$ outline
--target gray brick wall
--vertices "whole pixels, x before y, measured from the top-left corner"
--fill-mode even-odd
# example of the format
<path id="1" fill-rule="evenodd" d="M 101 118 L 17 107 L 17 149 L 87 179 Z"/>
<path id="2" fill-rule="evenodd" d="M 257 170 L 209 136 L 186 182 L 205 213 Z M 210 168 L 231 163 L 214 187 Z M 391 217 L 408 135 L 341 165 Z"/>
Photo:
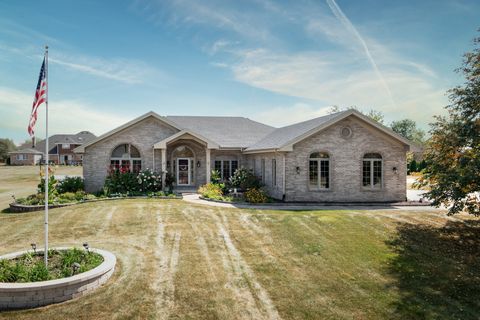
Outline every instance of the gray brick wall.
<path id="1" fill-rule="evenodd" d="M 152 117 L 148 117 L 142 121 L 95 144 L 86 148 L 84 156 L 83 174 L 85 179 L 85 188 L 87 192 L 94 192 L 99 190 L 103 187 L 104 183 L 110 163 L 111 154 L 114 148 L 121 144 L 129 143 L 135 146 L 140 152 L 142 159 L 142 169 L 148 168 L 153 169 L 153 145 L 177 132 L 177 130 Z M 157 169 L 161 160 L 160 153 L 156 151 L 155 166 Z"/>
<path id="2" fill-rule="evenodd" d="M 286 201 L 293 201 L 392 201 L 402 201 L 406 199 L 406 151 L 404 145 L 394 140 L 377 129 L 353 117 L 349 117 L 333 126 L 296 144 L 293 151 L 288 153 L 286 159 Z M 311 190 L 308 184 L 308 174 L 309 154 L 316 151 L 328 152 L 330 156 L 330 174 L 331 183 L 330 190 Z M 372 191 L 362 187 L 362 161 L 364 153 L 381 153 L 383 160 L 383 189 Z M 349 139 L 342 137 L 340 130 L 346 126 L 352 129 L 352 135 Z M 398 173 L 394 175 L 393 167 L 398 168 Z M 296 166 L 300 167 L 300 174 L 296 173 Z"/>

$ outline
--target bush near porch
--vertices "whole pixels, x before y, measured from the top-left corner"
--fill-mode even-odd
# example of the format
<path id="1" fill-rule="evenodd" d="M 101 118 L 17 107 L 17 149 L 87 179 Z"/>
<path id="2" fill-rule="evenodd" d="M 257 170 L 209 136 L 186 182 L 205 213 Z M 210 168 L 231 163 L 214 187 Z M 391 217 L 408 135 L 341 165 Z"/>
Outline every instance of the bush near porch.
<path id="1" fill-rule="evenodd" d="M 211 182 L 204 185 L 199 188 L 198 191 L 204 198 L 215 200 L 230 202 L 246 201 L 252 203 L 264 203 L 269 201 L 269 199 L 262 187 L 261 181 L 254 175 L 252 171 L 245 168 L 239 168 L 234 173 L 227 181 L 222 182 L 219 171 L 214 170 L 211 172 Z M 237 189 L 237 193 L 232 193 L 233 189 Z"/>

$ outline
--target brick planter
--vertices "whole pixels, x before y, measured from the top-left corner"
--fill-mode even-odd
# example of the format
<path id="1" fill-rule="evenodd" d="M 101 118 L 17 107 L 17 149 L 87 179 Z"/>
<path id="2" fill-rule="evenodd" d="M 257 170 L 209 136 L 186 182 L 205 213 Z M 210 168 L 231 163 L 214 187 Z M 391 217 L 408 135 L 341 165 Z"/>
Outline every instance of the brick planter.
<path id="1" fill-rule="evenodd" d="M 45 281 L 25 283 L 6 283 L 0 282 L 0 310 L 22 309 L 38 307 L 65 301 L 79 297 L 89 293 L 106 282 L 113 273 L 116 263 L 116 256 L 107 251 L 96 249 L 89 249 L 99 254 L 104 258 L 103 263 L 93 269 L 86 272 L 69 277 L 60 279 Z M 12 259 L 29 251 L 23 251 L 1 256 L 0 259 Z M 53 248 L 60 251 L 69 248 Z"/>

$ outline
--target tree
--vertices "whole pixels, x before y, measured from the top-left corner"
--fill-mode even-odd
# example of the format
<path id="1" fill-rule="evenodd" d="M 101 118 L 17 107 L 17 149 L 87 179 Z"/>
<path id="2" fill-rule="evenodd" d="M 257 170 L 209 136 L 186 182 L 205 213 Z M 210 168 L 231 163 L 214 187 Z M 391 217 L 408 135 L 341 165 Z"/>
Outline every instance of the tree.
<path id="1" fill-rule="evenodd" d="M 397 121 L 393 121 L 391 125 L 392 130 L 399 134 L 405 138 L 419 145 L 423 145 L 425 142 L 425 132 L 417 127 L 415 121 L 408 119 L 404 119 Z"/>
<path id="2" fill-rule="evenodd" d="M 380 123 L 383 124 L 384 122 L 384 114 L 380 111 L 372 109 L 368 112 L 366 113 L 355 106 L 346 107 L 342 108 L 338 106 L 334 105 L 335 106 L 332 106 L 328 112 L 330 114 L 350 110 L 354 110 L 359 112 L 375 121 Z"/>
<path id="3" fill-rule="evenodd" d="M 448 91 L 450 103 L 446 108 L 448 112 L 448 116 L 435 116 L 435 123 L 431 124 L 431 137 L 428 142 L 424 158 L 426 166 L 423 177 L 419 181 L 420 186 L 430 186 L 431 190 L 426 193 L 426 197 L 432 200 L 434 206 L 445 205 L 449 207 L 449 214 L 454 214 L 463 211 L 480 216 L 480 73 L 480 37 L 474 38 L 474 48 L 472 52 L 465 53 L 462 66 L 455 71 L 464 75 L 465 83 Z"/>
<path id="4" fill-rule="evenodd" d="M 8 152 L 10 152 L 16 150 L 16 147 L 13 141 L 13 140 L 5 138 L 6 139 L 0 139 L 0 161 L 5 162 L 8 158 Z"/>

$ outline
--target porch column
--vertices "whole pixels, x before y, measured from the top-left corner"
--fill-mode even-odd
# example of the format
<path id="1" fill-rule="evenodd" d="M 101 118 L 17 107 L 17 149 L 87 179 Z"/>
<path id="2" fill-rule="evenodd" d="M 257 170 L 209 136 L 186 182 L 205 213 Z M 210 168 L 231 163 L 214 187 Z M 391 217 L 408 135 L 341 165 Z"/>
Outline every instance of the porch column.
<path id="1" fill-rule="evenodd" d="M 211 163 L 210 165 L 211 159 L 210 161 L 211 157 L 210 156 L 211 150 L 207 148 L 206 151 L 206 183 L 209 183 L 211 178 Z"/>
<path id="2" fill-rule="evenodd" d="M 160 149 L 161 155 L 161 164 L 162 182 L 162 190 L 166 189 L 165 188 L 166 168 L 167 170 L 166 161 L 166 148 L 164 149 Z"/>

